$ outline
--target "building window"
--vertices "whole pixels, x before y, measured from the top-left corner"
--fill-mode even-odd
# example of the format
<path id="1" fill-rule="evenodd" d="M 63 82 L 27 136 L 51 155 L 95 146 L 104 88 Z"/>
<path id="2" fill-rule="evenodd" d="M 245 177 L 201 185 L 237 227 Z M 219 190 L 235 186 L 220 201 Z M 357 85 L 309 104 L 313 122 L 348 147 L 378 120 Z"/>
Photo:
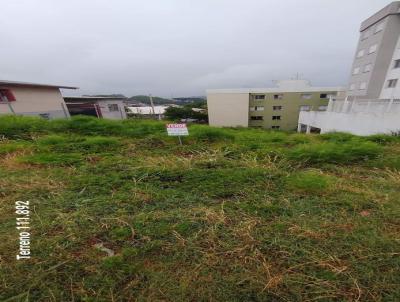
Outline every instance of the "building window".
<path id="1" fill-rule="evenodd" d="M 364 66 L 364 73 L 369 72 L 371 71 L 372 65 L 373 64 L 368 64 Z"/>
<path id="2" fill-rule="evenodd" d="M 303 99 L 311 99 L 312 98 L 312 94 L 302 94 L 301 97 Z"/>
<path id="3" fill-rule="evenodd" d="M 324 105 L 320 106 L 318 108 L 319 111 L 326 111 L 328 106 Z"/>
<path id="4" fill-rule="evenodd" d="M 275 100 L 280 99 L 284 98 L 283 97 L 283 94 L 275 94 L 274 97 Z"/>
<path id="5" fill-rule="evenodd" d="M 265 95 L 255 95 L 255 99 L 258 100 L 264 100 L 265 99 Z"/>
<path id="6" fill-rule="evenodd" d="M 311 110 L 311 106 L 307 105 L 303 105 L 301 106 L 300 107 L 300 111 L 310 111 Z"/>
<path id="7" fill-rule="evenodd" d="M 322 99 L 326 99 L 328 95 L 326 94 L 320 94 L 320 98 Z"/>
<path id="8" fill-rule="evenodd" d="M 376 52 L 378 46 L 379 45 L 376 44 L 372 45 L 369 49 L 368 54 L 371 54 Z"/>
<path id="9" fill-rule="evenodd" d="M 398 59 L 394 61 L 394 68 L 400 68 L 400 59 Z"/>
<path id="10" fill-rule="evenodd" d="M 272 120 L 281 120 L 281 116 L 272 116 Z"/>
<path id="11" fill-rule="evenodd" d="M 354 67 L 353 74 L 354 75 L 355 75 L 359 74 L 360 70 L 360 67 L 356 67 L 355 69 Z"/>
<path id="12" fill-rule="evenodd" d="M 360 58 L 364 56 L 365 50 L 364 49 L 360 50 L 357 54 L 357 58 Z"/>
<path id="13" fill-rule="evenodd" d="M 370 32 L 371 33 L 369 29 L 367 30 L 362 33 L 361 40 L 365 40 L 366 39 L 370 36 Z"/>
<path id="14" fill-rule="evenodd" d="M 264 106 L 253 106 L 255 107 L 250 107 L 250 111 L 264 111 Z"/>
<path id="15" fill-rule="evenodd" d="M 366 82 L 362 82 L 361 84 L 360 82 L 359 90 L 365 90 L 367 86 Z"/>
<path id="16" fill-rule="evenodd" d="M 263 116 L 251 116 L 250 119 L 253 120 L 263 120 Z"/>
<path id="17" fill-rule="evenodd" d="M 349 90 L 351 91 L 355 89 L 355 84 L 354 83 L 350 85 Z"/>
<path id="18" fill-rule="evenodd" d="M 16 100 L 11 90 L 7 89 L 0 89 L 0 102 L 9 102 L 16 101 Z"/>
<path id="19" fill-rule="evenodd" d="M 270 128 L 274 129 L 280 129 L 280 126 L 275 125 Z"/>
<path id="20" fill-rule="evenodd" d="M 384 22 L 380 22 L 382 23 L 379 23 L 376 27 L 374 32 L 375 34 L 383 30 L 384 28 L 384 24 L 385 26 Z"/>
<path id="21" fill-rule="evenodd" d="M 273 110 L 275 111 L 282 110 L 282 106 L 273 106 Z"/>
<path id="22" fill-rule="evenodd" d="M 48 113 L 42 113 L 38 115 L 41 116 L 39 117 L 49 120 L 50 118 L 50 114 Z"/>
<path id="23" fill-rule="evenodd" d="M 387 88 L 393 88 L 397 86 L 398 79 L 392 79 L 388 80 Z"/>
<path id="24" fill-rule="evenodd" d="M 108 108 L 110 112 L 112 112 L 119 111 L 118 104 L 108 104 Z"/>

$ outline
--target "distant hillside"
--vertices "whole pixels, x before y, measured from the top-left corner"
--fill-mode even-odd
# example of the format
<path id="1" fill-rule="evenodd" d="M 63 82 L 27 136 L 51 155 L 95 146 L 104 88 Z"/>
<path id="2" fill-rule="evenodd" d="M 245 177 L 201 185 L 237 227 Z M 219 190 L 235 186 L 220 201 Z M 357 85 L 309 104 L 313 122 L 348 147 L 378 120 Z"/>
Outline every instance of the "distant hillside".
<path id="1" fill-rule="evenodd" d="M 139 95 L 135 96 L 129 97 L 127 101 L 134 103 L 140 103 L 149 104 L 150 106 L 150 101 L 149 96 L 143 95 Z M 161 105 L 166 104 L 177 103 L 173 100 L 164 98 L 153 96 L 153 103 L 156 105 Z"/>

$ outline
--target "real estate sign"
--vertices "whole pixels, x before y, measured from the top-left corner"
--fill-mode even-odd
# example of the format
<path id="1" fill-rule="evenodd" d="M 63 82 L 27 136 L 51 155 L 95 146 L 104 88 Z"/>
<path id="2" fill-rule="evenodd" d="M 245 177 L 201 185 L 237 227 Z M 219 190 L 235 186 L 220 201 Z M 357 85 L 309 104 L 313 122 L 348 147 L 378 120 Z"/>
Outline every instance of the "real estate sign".
<path id="1" fill-rule="evenodd" d="M 189 134 L 187 127 L 185 123 L 182 123 L 178 124 L 168 124 L 166 125 L 168 136 L 188 136 Z"/>

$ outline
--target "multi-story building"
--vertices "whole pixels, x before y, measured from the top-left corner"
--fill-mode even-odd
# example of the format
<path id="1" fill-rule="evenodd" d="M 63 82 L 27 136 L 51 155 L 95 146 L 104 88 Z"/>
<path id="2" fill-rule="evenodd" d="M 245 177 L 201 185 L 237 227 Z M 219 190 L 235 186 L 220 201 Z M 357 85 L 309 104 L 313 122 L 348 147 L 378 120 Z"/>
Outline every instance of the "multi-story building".
<path id="1" fill-rule="evenodd" d="M 347 94 L 349 100 L 356 99 L 372 99 L 400 97 L 400 85 L 399 81 L 400 75 L 400 1 L 396 1 L 391 3 L 381 10 L 361 23 L 360 32 L 360 36 L 353 63 Z"/>
<path id="2" fill-rule="evenodd" d="M 301 110 L 307 111 L 314 110 L 322 111 L 326 110 L 330 97 L 344 96 L 345 91 L 345 87 L 313 87 L 307 80 L 287 80 L 277 82 L 277 87 L 273 88 L 231 89 L 219 89 L 207 90 L 207 99 L 209 118 L 209 123 L 211 126 L 232 127 L 240 126 L 245 127 L 256 127 L 268 129 L 295 130 L 298 124 L 298 117 Z"/>
<path id="3" fill-rule="evenodd" d="M 342 100 L 338 99 L 330 101 L 327 111 L 323 112 L 300 112 L 298 131 L 327 133 L 325 132 L 341 131 L 361 135 L 369 135 L 379 133 L 389 134 L 393 133 L 400 134 L 400 0 L 390 4 L 361 23 L 359 43 L 357 47 L 347 92 L 347 97 Z"/>

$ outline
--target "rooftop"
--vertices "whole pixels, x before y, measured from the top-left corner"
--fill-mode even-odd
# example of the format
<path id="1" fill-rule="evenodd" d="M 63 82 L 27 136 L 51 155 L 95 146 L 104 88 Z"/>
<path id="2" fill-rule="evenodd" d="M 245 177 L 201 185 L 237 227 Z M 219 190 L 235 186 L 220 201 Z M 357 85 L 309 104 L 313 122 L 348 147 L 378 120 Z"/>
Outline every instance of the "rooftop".
<path id="1" fill-rule="evenodd" d="M 78 89 L 78 87 L 65 86 L 61 85 L 47 84 L 34 83 L 28 82 L 12 81 L 4 80 L 0 80 L 0 85 L 13 86 L 20 86 L 37 87 L 54 88 L 73 89 Z"/>
<path id="2" fill-rule="evenodd" d="M 308 80 L 282 80 L 276 82 L 277 87 L 261 88 L 245 88 L 223 89 L 208 89 L 206 93 L 272 93 L 295 92 L 323 92 L 344 91 L 347 89 L 344 87 L 316 87 L 312 86 Z"/>
<path id="3" fill-rule="evenodd" d="M 400 1 L 394 1 L 379 11 L 362 22 L 361 25 L 360 30 L 361 32 L 385 18 L 390 15 L 400 14 Z"/>
<path id="4" fill-rule="evenodd" d="M 66 102 L 93 102 L 97 101 L 114 100 L 122 100 L 120 101 L 126 100 L 126 97 L 122 97 L 104 96 L 99 96 L 101 97 L 93 96 L 65 96 L 63 97 Z"/>

